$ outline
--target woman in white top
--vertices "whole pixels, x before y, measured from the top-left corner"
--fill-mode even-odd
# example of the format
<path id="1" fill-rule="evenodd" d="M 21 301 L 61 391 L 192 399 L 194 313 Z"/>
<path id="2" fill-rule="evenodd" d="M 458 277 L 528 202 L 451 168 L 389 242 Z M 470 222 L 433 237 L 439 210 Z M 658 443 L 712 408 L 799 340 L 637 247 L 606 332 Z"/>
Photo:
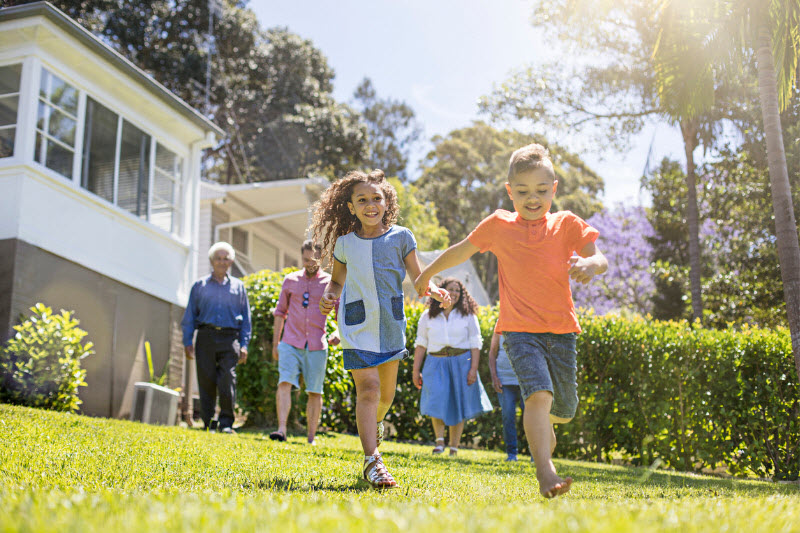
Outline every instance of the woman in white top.
<path id="1" fill-rule="evenodd" d="M 454 278 L 447 278 L 439 285 L 448 291 L 453 303 L 448 309 L 443 309 L 437 301 L 431 301 L 429 309 L 424 311 L 418 322 L 413 372 L 413 380 L 416 387 L 422 390 L 420 402 L 420 413 L 431 417 L 436 440 L 434 455 L 444 452 L 444 440 L 445 425 L 450 428 L 450 455 L 456 455 L 465 421 L 492 410 L 492 406 L 478 374 L 479 359 L 482 342 L 477 316 L 478 306 L 461 282 Z"/>

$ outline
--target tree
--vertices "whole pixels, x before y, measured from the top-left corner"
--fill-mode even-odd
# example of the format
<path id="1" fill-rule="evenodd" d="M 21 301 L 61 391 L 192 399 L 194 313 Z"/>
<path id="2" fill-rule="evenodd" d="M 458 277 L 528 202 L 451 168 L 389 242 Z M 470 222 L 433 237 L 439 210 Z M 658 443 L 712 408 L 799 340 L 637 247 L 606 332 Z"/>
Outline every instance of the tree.
<path id="1" fill-rule="evenodd" d="M 404 184 L 397 178 L 389 178 L 390 183 L 394 186 L 397 191 L 398 201 L 400 208 L 398 216 L 398 223 L 410 229 L 416 238 L 418 249 L 424 251 L 445 249 L 449 246 L 448 233 L 447 229 L 440 226 L 437 217 L 437 209 L 434 203 L 430 201 L 422 201 L 418 198 L 419 190 L 414 184 Z"/>
<path id="2" fill-rule="evenodd" d="M 453 131 L 446 136 L 435 136 L 433 140 L 434 148 L 426 156 L 422 163 L 422 174 L 417 183 L 421 196 L 436 203 L 438 223 L 447 230 L 452 242 L 461 241 L 484 218 L 497 209 L 514 210 L 505 188 L 510 155 L 515 149 L 536 141 L 549 148 L 559 182 L 558 191 L 553 206 L 554 210 L 569 209 L 585 219 L 602 208 L 597 196 L 603 189 L 602 179 L 582 162 L 579 157 L 556 145 L 550 145 L 540 136 L 531 136 L 509 130 L 498 130 L 482 122 L 474 122 L 471 126 Z M 496 299 L 498 294 L 497 263 L 493 254 L 487 253 L 472 257 L 480 278 L 491 298 Z"/>
<path id="3" fill-rule="evenodd" d="M 312 173 L 335 177 L 362 163 L 367 155 L 366 128 L 356 111 L 336 101 L 332 95 L 334 74 L 325 57 L 312 43 L 282 28 L 262 30 L 254 13 L 246 7 L 247 1 L 225 0 L 221 16 L 214 18 L 213 35 L 208 33 L 210 15 L 207 0 L 180 0 L 132 3 L 119 0 L 54 0 L 54 4 L 191 105 L 202 111 L 227 133 L 207 155 L 207 177 L 226 183 L 261 181 L 301 177 Z M 211 83 L 209 95 L 205 91 L 206 68 L 211 51 Z M 11 1 L 21 5 L 33 0 Z"/>
<path id="4" fill-rule="evenodd" d="M 699 4 L 682 1 L 667 0 L 660 14 L 661 40 L 654 50 L 654 57 L 659 67 L 658 87 L 661 93 L 669 95 L 678 94 L 690 88 L 693 98 L 685 103 L 681 110 L 687 117 L 696 116 L 714 105 L 714 87 L 717 71 L 737 72 L 743 58 L 754 57 L 757 65 L 759 93 L 765 133 L 779 259 L 796 369 L 800 378 L 800 249 L 780 121 L 780 110 L 785 109 L 795 89 L 800 59 L 800 0 L 721 0 Z M 686 52 L 693 58 L 687 69 Z M 700 77 L 693 75 L 698 71 L 708 73 Z"/>
<path id="5" fill-rule="evenodd" d="M 653 250 L 649 240 L 654 233 L 643 208 L 618 205 L 614 208 L 596 213 L 586 221 L 599 230 L 602 240 L 602 251 L 614 268 L 602 276 L 595 277 L 588 285 L 573 283 L 572 290 L 575 306 L 590 309 L 600 315 L 610 312 L 632 312 L 644 315 L 652 311 L 655 285 L 650 269 L 650 264 Z"/>
<path id="6" fill-rule="evenodd" d="M 413 109 L 404 102 L 390 99 L 379 99 L 370 79 L 365 77 L 354 93 L 356 108 L 361 114 L 362 120 L 366 123 L 369 154 L 366 164 L 372 168 L 382 169 L 387 175 L 400 177 L 403 181 L 408 178 L 407 170 L 410 152 L 422 135 L 422 127 L 417 121 Z"/>
<path id="7" fill-rule="evenodd" d="M 562 57 L 542 66 L 528 68 L 518 72 L 481 101 L 481 109 L 496 119 L 524 120 L 547 130 L 582 132 L 599 145 L 610 146 L 620 150 L 627 148 L 630 136 L 639 132 L 649 120 L 666 119 L 679 126 L 683 137 L 686 159 L 688 233 L 693 317 L 702 318 L 701 263 L 694 154 L 698 146 L 712 147 L 722 119 L 737 120 L 736 112 L 721 113 L 722 107 L 716 107 L 703 114 L 688 118 L 673 114 L 679 100 L 671 101 L 657 91 L 655 66 L 652 59 L 652 51 L 658 37 L 658 29 L 653 16 L 661 0 L 618 0 L 614 1 L 554 0 L 538 4 L 532 20 L 554 41 L 566 48 L 562 55 L 580 58 L 600 58 L 595 61 L 575 60 L 568 62 L 573 67 L 565 67 Z M 719 90 L 723 101 L 735 99 L 747 89 L 720 85 Z"/>

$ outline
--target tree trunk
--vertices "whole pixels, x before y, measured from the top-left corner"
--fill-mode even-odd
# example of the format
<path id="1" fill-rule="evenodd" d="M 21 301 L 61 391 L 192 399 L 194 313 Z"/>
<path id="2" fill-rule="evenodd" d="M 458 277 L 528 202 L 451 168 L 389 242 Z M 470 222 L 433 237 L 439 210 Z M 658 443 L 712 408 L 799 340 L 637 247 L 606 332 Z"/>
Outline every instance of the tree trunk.
<path id="1" fill-rule="evenodd" d="M 780 121 L 777 87 L 777 81 L 771 47 L 771 34 L 768 25 L 763 23 L 759 26 L 756 52 L 759 84 L 759 92 L 766 138 L 768 162 L 776 230 L 778 252 L 793 353 L 797 372 L 800 380 L 800 249 L 789 180 Z"/>
<path id="2" fill-rule="evenodd" d="M 680 125 L 682 133 L 686 158 L 686 176 L 688 192 L 687 197 L 687 220 L 689 236 L 689 249 L 690 283 L 692 302 L 692 320 L 702 320 L 703 306 L 702 299 L 701 268 L 699 234 L 699 215 L 696 185 L 696 174 L 693 156 L 694 149 L 698 146 L 698 128 L 696 119 L 682 121 Z"/>

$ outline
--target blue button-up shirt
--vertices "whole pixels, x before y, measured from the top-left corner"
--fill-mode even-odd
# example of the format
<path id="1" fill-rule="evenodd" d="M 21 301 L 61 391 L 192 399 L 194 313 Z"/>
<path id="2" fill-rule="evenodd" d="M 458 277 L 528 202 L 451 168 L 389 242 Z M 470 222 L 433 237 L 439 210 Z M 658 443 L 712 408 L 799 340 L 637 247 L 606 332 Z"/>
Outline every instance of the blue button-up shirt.
<path id="1" fill-rule="evenodd" d="M 247 348 L 251 334 L 251 319 L 249 303 L 243 282 L 237 278 L 228 275 L 222 283 L 215 280 L 211 274 L 194 283 L 191 290 L 188 303 L 182 320 L 183 342 L 184 346 L 192 346 L 194 331 L 202 324 L 209 324 L 215 326 L 227 328 L 234 328 L 239 330 L 239 340 L 241 348 Z"/>

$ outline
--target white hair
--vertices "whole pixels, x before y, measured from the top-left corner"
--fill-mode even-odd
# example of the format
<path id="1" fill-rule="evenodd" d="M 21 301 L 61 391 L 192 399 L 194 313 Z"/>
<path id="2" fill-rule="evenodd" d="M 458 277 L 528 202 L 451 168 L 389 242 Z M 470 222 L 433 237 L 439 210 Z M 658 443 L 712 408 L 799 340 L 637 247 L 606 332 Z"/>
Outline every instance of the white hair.
<path id="1" fill-rule="evenodd" d="M 209 260 L 213 260 L 215 253 L 220 250 L 224 250 L 228 252 L 229 257 L 231 260 L 235 260 L 235 251 L 233 247 L 229 243 L 222 241 L 213 244 L 209 249 L 208 254 Z"/>

